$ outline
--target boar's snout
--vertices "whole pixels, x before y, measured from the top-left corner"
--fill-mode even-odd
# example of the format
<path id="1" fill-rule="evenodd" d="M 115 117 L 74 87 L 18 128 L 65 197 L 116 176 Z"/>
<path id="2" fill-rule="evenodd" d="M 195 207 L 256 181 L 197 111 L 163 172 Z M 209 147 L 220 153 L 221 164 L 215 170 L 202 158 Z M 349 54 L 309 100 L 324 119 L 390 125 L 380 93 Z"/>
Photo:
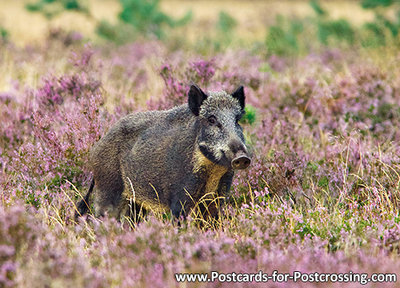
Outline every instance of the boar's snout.
<path id="1" fill-rule="evenodd" d="M 250 165 L 251 161 L 251 159 L 243 152 L 241 151 L 237 153 L 235 158 L 231 161 L 232 168 L 235 169 L 245 169 Z"/>
<path id="2" fill-rule="evenodd" d="M 230 164 L 233 169 L 245 169 L 250 165 L 251 161 L 251 157 L 248 153 L 243 141 L 240 140 L 236 138 L 236 139 L 231 140 L 229 146 L 229 151 L 228 155 L 232 155 L 230 159 L 232 159 Z"/>

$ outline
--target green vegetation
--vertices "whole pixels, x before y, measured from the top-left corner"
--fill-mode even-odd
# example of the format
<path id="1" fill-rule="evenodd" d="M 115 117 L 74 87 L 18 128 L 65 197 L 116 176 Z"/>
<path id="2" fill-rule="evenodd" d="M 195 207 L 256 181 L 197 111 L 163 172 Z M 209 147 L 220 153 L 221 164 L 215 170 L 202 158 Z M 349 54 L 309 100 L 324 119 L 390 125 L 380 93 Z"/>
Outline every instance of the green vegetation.
<path id="1" fill-rule="evenodd" d="M 227 13 L 223 11 L 222 10 L 219 14 L 218 19 L 216 26 L 219 31 L 224 34 L 232 34 L 234 29 L 237 25 L 237 21 L 230 15 Z"/>
<path id="2" fill-rule="evenodd" d="M 116 25 L 112 25 L 103 20 L 99 24 L 97 31 L 99 35 L 118 43 L 125 42 L 133 39 L 125 36 L 133 35 L 154 36 L 159 39 L 165 38 L 165 28 L 172 28 L 184 25 L 192 18 L 190 11 L 180 19 L 176 20 L 161 11 L 159 5 L 159 0 L 120 0 L 121 8 L 122 9 L 118 16 L 120 22 Z M 129 27 L 133 30 L 127 33 L 128 27 Z"/>
<path id="3" fill-rule="evenodd" d="M 268 54 L 288 55 L 294 55 L 303 54 L 311 48 L 316 49 L 323 47 L 335 47 L 348 48 L 356 46 L 361 47 L 374 47 L 386 45 L 389 42 L 400 46 L 397 36 L 400 28 L 400 9 L 398 1 L 390 1 L 366 0 L 361 2 L 361 6 L 366 9 L 371 9 L 375 12 L 375 17 L 374 21 L 365 23 L 359 27 L 353 25 L 344 19 L 332 19 L 329 14 L 329 11 L 323 8 L 317 0 L 311 0 L 310 5 L 315 13 L 315 17 L 301 19 L 277 17 L 276 24 L 268 28 L 266 40 L 266 45 Z M 391 19 L 388 15 L 389 8 L 396 12 L 396 19 Z"/>
<path id="4" fill-rule="evenodd" d="M 251 125 L 255 122 L 256 118 L 256 108 L 249 104 L 245 106 L 245 113 L 241 120 L 241 123 L 245 124 L 249 124 Z"/>
<path id="5" fill-rule="evenodd" d="M 121 10 L 118 16 L 119 22 L 115 25 L 110 23 L 103 19 L 97 23 L 97 30 L 98 35 L 108 40 L 121 44 L 134 40 L 137 36 L 154 37 L 161 39 L 166 35 L 165 28 L 173 28 L 184 25 L 191 20 L 192 15 L 190 11 L 180 19 L 174 19 L 161 11 L 159 5 L 159 0 L 120 0 Z M 74 11 L 81 12 L 91 17 L 88 7 L 84 5 L 82 0 L 40 0 L 34 3 L 30 3 L 26 5 L 26 9 L 33 12 L 40 12 L 48 18 L 51 18 L 65 11 Z"/>
<path id="6" fill-rule="evenodd" d="M 277 24 L 269 27 L 269 31 L 267 35 L 266 42 L 267 49 L 268 53 L 273 54 L 281 55 L 290 54 L 296 54 L 299 49 L 299 35 L 303 32 L 303 28 L 304 24 L 300 21 L 294 20 L 289 21 L 281 16 L 278 16 L 276 20 Z"/>
<path id="7" fill-rule="evenodd" d="M 88 8 L 83 4 L 82 0 L 38 0 L 37 2 L 31 3 L 26 4 L 26 9 L 33 12 L 39 12 L 48 18 L 51 18 L 65 11 L 76 11 L 81 12 L 88 13 Z"/>
<path id="8" fill-rule="evenodd" d="M 293 18 L 278 16 L 274 25 L 268 26 L 264 45 L 257 45 L 255 51 L 269 55 L 303 55 L 311 49 L 318 50 L 328 47 L 348 48 L 353 47 L 377 47 L 389 44 L 400 45 L 398 37 L 400 26 L 400 2 L 391 0 L 380 1 L 376 0 L 365 0 L 360 3 L 361 7 L 375 11 L 375 20 L 356 26 L 344 19 L 333 19 L 328 10 L 323 7 L 318 0 L 311 0 L 310 5 L 314 12 L 314 16 L 303 18 Z M 166 37 L 173 29 L 186 25 L 192 18 L 191 11 L 179 19 L 175 19 L 160 10 L 160 0 L 119 0 L 120 10 L 117 16 L 118 20 L 115 25 L 105 20 L 94 20 L 91 16 L 89 8 L 83 0 L 40 0 L 26 5 L 26 10 L 39 12 L 49 18 L 53 17 L 65 11 L 76 11 L 83 14 L 97 22 L 96 32 L 100 37 L 118 44 L 126 43 L 140 37 L 160 39 L 167 42 L 171 42 L 170 46 L 178 49 L 177 45 L 183 46 L 188 45 L 205 55 L 210 51 L 223 51 L 231 45 L 240 45 L 241 41 L 236 37 L 235 32 L 238 25 L 237 20 L 226 12 L 221 11 L 215 23 L 215 29 L 203 37 L 199 37 L 193 45 L 189 44 L 187 39 L 180 36 Z M 388 15 L 389 10 L 396 12 L 394 17 Z"/>
<path id="9" fill-rule="evenodd" d="M 9 33 L 6 29 L 0 26 L 0 44 L 2 40 L 2 42 L 4 42 L 8 41 Z"/>

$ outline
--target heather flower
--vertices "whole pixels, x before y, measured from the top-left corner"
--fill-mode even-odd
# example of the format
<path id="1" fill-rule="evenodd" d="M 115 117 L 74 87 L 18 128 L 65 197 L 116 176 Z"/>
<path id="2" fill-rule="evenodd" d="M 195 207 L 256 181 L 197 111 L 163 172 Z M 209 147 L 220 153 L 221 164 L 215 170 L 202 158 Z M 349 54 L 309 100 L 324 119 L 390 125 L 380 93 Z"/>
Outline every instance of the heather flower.
<path id="1" fill-rule="evenodd" d="M 214 60 L 213 59 L 209 61 L 204 60 L 200 60 L 189 63 L 189 67 L 188 67 L 186 72 L 186 76 L 188 80 L 201 86 L 207 86 L 207 85 L 216 72 Z"/>

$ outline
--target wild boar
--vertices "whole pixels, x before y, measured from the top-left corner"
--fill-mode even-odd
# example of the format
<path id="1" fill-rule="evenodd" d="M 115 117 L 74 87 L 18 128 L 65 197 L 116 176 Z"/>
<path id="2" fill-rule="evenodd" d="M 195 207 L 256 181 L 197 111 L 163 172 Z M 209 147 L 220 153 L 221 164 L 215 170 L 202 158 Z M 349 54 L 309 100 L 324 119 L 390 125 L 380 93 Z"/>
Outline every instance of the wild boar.
<path id="1" fill-rule="evenodd" d="M 165 111 L 153 111 L 133 113 L 122 118 L 109 130 L 107 134 L 94 145 L 90 153 L 89 165 L 93 174 L 93 180 L 86 196 L 77 204 L 78 210 L 76 216 L 85 214 L 88 210 L 90 193 L 94 190 L 94 216 L 112 215 L 118 219 L 125 216 L 132 216 L 131 203 L 144 210 L 169 211 L 176 217 L 184 216 L 200 201 L 201 212 L 215 218 L 218 212 L 217 202 L 225 197 L 230 189 L 235 169 L 246 169 L 252 163 L 239 121 L 244 114 L 245 100 L 244 88 L 241 86 L 230 95 L 223 91 L 205 93 L 195 85 L 191 85 L 188 95 L 188 103 Z"/>

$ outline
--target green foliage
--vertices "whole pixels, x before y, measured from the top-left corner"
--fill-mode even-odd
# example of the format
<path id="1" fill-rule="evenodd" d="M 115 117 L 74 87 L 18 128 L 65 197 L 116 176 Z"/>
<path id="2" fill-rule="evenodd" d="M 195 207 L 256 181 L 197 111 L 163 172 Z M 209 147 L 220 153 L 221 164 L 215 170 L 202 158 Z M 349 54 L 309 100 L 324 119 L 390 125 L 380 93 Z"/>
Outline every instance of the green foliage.
<path id="1" fill-rule="evenodd" d="M 45 6 L 45 5 L 56 2 L 56 0 L 40 0 L 35 3 L 29 3 L 25 6 L 27 10 L 32 11 L 38 11 L 42 10 Z"/>
<path id="2" fill-rule="evenodd" d="M 97 34 L 104 38 L 120 44 L 133 40 L 137 35 L 154 36 L 161 40 L 165 35 L 164 28 L 172 28 L 184 25 L 190 21 L 192 16 L 190 11 L 181 18 L 176 20 L 161 11 L 159 5 L 159 0 L 120 0 L 121 12 L 117 15 L 120 21 L 115 26 L 104 20 L 98 21 L 96 29 Z M 39 12 L 48 18 L 51 18 L 56 15 L 66 11 L 73 11 L 82 12 L 90 16 L 88 7 L 83 4 L 83 0 L 39 0 L 33 3 L 29 3 L 25 6 L 28 11 Z M 223 25 L 233 25 L 224 23 Z"/>
<path id="3" fill-rule="evenodd" d="M 396 1 L 394 0 L 362 0 L 361 2 L 361 6 L 365 9 L 371 9 L 376 8 L 381 6 L 383 7 L 387 7 L 391 5 Z"/>
<path id="4" fill-rule="evenodd" d="M 392 0 L 363 0 L 360 5 L 365 9 L 372 9 L 375 13 L 375 17 L 374 21 L 367 23 L 363 25 L 365 36 L 362 40 L 362 45 L 367 47 L 382 46 L 387 44 L 391 41 L 396 44 L 397 37 L 400 27 L 400 6 L 399 8 L 400 1 Z M 397 7 L 396 19 L 390 20 L 385 14 L 385 9 L 396 9 Z"/>
<path id="5" fill-rule="evenodd" d="M 88 13 L 88 9 L 82 2 L 82 0 L 40 0 L 34 3 L 29 3 L 24 6 L 28 11 L 35 12 L 39 12 L 48 18 L 52 18 L 52 17 L 65 11 L 76 11 L 81 12 Z"/>
<path id="6" fill-rule="evenodd" d="M 329 39 L 332 39 L 337 42 L 346 42 L 349 44 L 353 44 L 354 42 L 355 35 L 354 31 L 349 22 L 343 19 L 337 20 L 322 20 L 318 22 L 318 38 L 321 43 L 325 45 L 329 45 Z"/>
<path id="7" fill-rule="evenodd" d="M 367 47 L 382 46 L 387 44 L 393 41 L 396 45 L 396 40 L 399 32 L 400 26 L 400 10 L 399 7 L 396 15 L 398 19 L 390 20 L 388 17 L 381 13 L 381 10 L 375 10 L 375 17 L 374 21 L 365 23 L 363 26 L 365 36 L 362 40 L 362 45 Z M 372 6 L 370 8 L 375 8 L 380 6 Z M 382 4 L 381 6 L 388 6 Z"/>
<path id="8" fill-rule="evenodd" d="M 147 37 L 150 36 L 154 36 L 160 39 L 164 38 L 166 28 L 172 28 L 184 25 L 190 21 L 192 16 L 190 11 L 180 19 L 176 20 L 170 17 L 161 11 L 159 5 L 159 0 L 120 0 L 121 7 L 121 11 L 118 16 L 120 21 L 115 26 L 104 20 L 100 21 L 96 29 L 97 34 L 102 37 L 118 44 L 122 44 L 131 41 L 140 35 Z"/>
<path id="9" fill-rule="evenodd" d="M 310 5 L 311 7 L 318 16 L 322 16 L 327 14 L 327 12 L 322 8 L 317 0 L 311 0 L 310 3 Z"/>
<path id="10" fill-rule="evenodd" d="M 249 104 L 248 103 L 245 107 L 245 113 L 241 120 L 241 123 L 247 123 L 251 125 L 255 122 L 256 118 L 256 108 Z"/>
<path id="11" fill-rule="evenodd" d="M 237 25 L 237 21 L 230 15 L 227 13 L 223 11 L 221 11 L 218 16 L 217 29 L 223 33 L 228 34 L 232 33 L 232 32 Z"/>
<path id="12" fill-rule="evenodd" d="M 342 43 L 353 44 L 355 40 L 355 33 L 353 28 L 347 20 L 343 19 L 333 20 L 329 19 L 329 14 L 321 6 L 317 0 L 311 0 L 310 4 L 317 16 L 316 22 L 318 34 L 318 39 L 321 44 L 326 45 L 338 43 Z"/>
<path id="13" fill-rule="evenodd" d="M 81 6 L 78 0 L 67 0 L 62 2 L 65 2 L 63 3 L 66 10 L 76 10 L 81 11 L 79 10 L 84 10 L 83 7 L 84 6 Z"/>
<path id="14" fill-rule="evenodd" d="M 298 39 L 299 35 L 303 30 L 303 22 L 294 20 L 287 21 L 281 16 L 277 16 L 277 24 L 270 27 L 267 35 L 266 42 L 267 49 L 269 53 L 274 54 L 281 55 L 290 54 L 294 54 L 298 52 Z"/>
<path id="15" fill-rule="evenodd" d="M 196 52 L 202 55 L 207 55 L 219 52 L 223 50 L 226 46 L 227 44 L 228 43 L 224 41 L 230 41 L 230 37 L 224 37 L 224 39 L 216 37 L 216 36 L 211 34 L 204 37 L 197 39 L 193 47 Z"/>
<path id="16" fill-rule="evenodd" d="M 191 20 L 191 12 L 187 13 L 182 19 L 175 20 L 160 10 L 159 4 L 159 0 L 120 0 L 122 10 L 119 15 L 119 19 L 123 22 L 133 27 L 138 33 L 145 35 L 154 35 L 159 39 L 164 36 L 164 27 L 175 27 L 183 25 Z"/>
<path id="17" fill-rule="evenodd" d="M 328 188 L 329 184 L 329 180 L 327 176 L 323 176 L 319 179 L 318 184 L 318 186 L 322 188 Z"/>
<path id="18" fill-rule="evenodd" d="M 312 18 L 296 19 L 284 18 L 280 15 L 277 19 L 277 23 L 269 28 L 266 40 L 266 47 L 269 54 L 286 55 L 296 55 L 306 50 L 319 48 L 318 44 L 325 46 L 335 46 L 339 45 L 349 47 L 356 45 L 360 45 L 364 47 L 372 47 L 381 46 L 389 44 L 399 45 L 400 43 L 398 36 L 400 29 L 400 1 L 396 0 L 365 0 L 361 2 L 363 8 L 373 9 L 375 13 L 375 17 L 374 21 L 368 22 L 360 27 L 356 27 L 352 25 L 345 19 L 331 19 L 329 12 L 321 6 L 318 0 L 311 0 L 310 5 L 316 15 Z M 388 9 L 398 9 L 394 19 L 387 16 Z"/>
<path id="19" fill-rule="evenodd" d="M 0 41 L 6 42 L 8 40 L 9 34 L 7 30 L 5 28 L 1 27 L 0 28 Z"/>
<path id="20" fill-rule="evenodd" d="M 116 25 L 111 24 L 107 21 L 103 20 L 98 23 L 98 24 L 96 28 L 96 33 L 101 37 L 117 44 L 123 44 L 130 40 L 135 39 L 135 38 L 137 34 L 133 30 L 130 25 L 123 23 L 119 23 Z"/>
<path id="21" fill-rule="evenodd" d="M 364 47 L 373 46 L 371 47 L 377 46 L 381 46 L 386 44 L 385 28 L 384 27 L 381 23 L 374 21 L 376 22 L 371 22 L 364 24 L 364 28 L 366 32 L 366 37 L 363 39 L 362 44 Z"/>
<path id="22" fill-rule="evenodd" d="M 388 103 L 384 103 L 376 107 L 372 105 L 369 109 L 365 111 L 361 111 L 352 117 L 352 118 L 357 120 L 358 121 L 366 121 L 366 119 L 368 119 L 372 120 L 372 126 L 370 127 L 373 131 L 375 128 L 377 124 L 381 124 L 387 120 L 400 119 L 400 106 L 393 104 Z"/>
<path id="23" fill-rule="evenodd" d="M 400 27 L 399 23 L 395 23 L 382 16 L 383 17 L 378 17 L 381 15 L 379 15 L 377 16 L 380 21 L 382 21 L 383 25 L 391 32 L 392 36 L 396 37 L 398 34 L 399 29 Z"/>
<path id="24" fill-rule="evenodd" d="M 237 38 L 232 36 L 237 25 L 237 20 L 227 13 L 223 11 L 221 11 L 218 16 L 218 19 L 215 25 L 215 29 L 205 37 L 198 39 L 194 48 L 203 54 L 211 53 L 215 53 L 223 50 L 230 46 Z"/>

